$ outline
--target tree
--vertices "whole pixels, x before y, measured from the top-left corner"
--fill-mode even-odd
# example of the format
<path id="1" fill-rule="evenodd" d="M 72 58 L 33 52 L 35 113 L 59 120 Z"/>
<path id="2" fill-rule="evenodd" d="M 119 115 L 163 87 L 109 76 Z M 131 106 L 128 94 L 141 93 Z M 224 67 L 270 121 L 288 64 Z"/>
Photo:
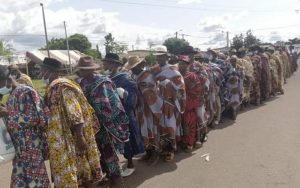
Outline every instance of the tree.
<path id="1" fill-rule="evenodd" d="M 173 54 L 178 55 L 182 53 L 186 48 L 186 47 L 190 45 L 189 44 L 185 39 L 173 38 L 169 38 L 165 40 L 163 44 L 164 45 L 167 47 L 168 52 L 172 53 Z"/>
<path id="2" fill-rule="evenodd" d="M 69 43 L 69 49 L 72 50 L 77 50 L 87 55 L 91 56 L 96 59 L 101 59 L 101 54 L 98 48 L 97 49 L 93 49 L 91 48 L 92 44 L 91 43 L 85 35 L 81 34 L 75 34 L 68 37 Z M 49 50 L 67 50 L 66 39 L 64 38 L 52 38 L 49 42 L 48 44 Z M 45 50 L 47 48 L 45 47 L 41 49 Z"/>
<path id="3" fill-rule="evenodd" d="M 13 49 L 11 45 L 10 44 L 6 44 L 2 41 L 0 39 L 0 56 L 2 56 L 6 58 L 9 63 L 12 61 L 13 57 L 12 58 L 13 52 L 12 54 Z"/>
<path id="4" fill-rule="evenodd" d="M 68 38 L 69 42 L 69 46 L 70 50 L 77 50 L 84 53 L 86 51 L 92 48 L 90 47 L 92 46 L 90 42 L 86 36 L 81 34 L 75 34 L 73 35 Z"/>
<path id="5" fill-rule="evenodd" d="M 246 32 L 246 36 L 244 38 L 244 47 L 248 48 L 254 45 L 258 45 L 260 44 L 260 40 L 255 36 L 253 34 L 251 30 L 249 30 Z"/>
<path id="6" fill-rule="evenodd" d="M 113 37 L 111 33 L 110 33 L 105 36 L 105 42 L 104 44 L 106 53 L 116 53 L 118 54 L 123 53 L 128 50 L 128 47 L 125 45 L 120 44 L 116 42 L 114 37 Z"/>
<path id="7" fill-rule="evenodd" d="M 300 44 L 300 39 L 299 38 L 295 38 L 293 39 L 289 39 L 288 43 L 291 44 Z"/>
<path id="8" fill-rule="evenodd" d="M 238 35 L 234 35 L 236 36 L 232 39 L 232 43 L 231 48 L 235 48 L 237 50 L 242 47 L 244 46 L 244 38 L 242 34 Z"/>
<path id="9" fill-rule="evenodd" d="M 49 42 L 48 44 L 49 50 L 67 50 L 66 40 L 61 38 L 52 38 Z"/>

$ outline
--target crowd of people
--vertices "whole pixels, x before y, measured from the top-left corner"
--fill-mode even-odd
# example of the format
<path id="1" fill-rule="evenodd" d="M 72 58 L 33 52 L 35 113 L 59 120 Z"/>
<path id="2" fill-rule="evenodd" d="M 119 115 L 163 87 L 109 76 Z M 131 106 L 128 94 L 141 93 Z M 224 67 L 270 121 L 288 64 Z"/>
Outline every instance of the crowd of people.
<path id="1" fill-rule="evenodd" d="M 90 56 L 82 56 L 75 68 L 75 75 L 70 77 L 66 68 L 62 62 L 52 58 L 45 58 L 42 64 L 39 78 L 46 84 L 46 92 L 43 96 L 35 89 L 29 76 L 20 72 L 16 66 L 0 66 L 0 94 L 4 95 L 9 94 L 8 102 L 0 107 L 0 117 L 4 118 L 16 152 L 12 165 L 11 188 L 34 188 L 38 187 L 49 188 L 52 180 L 56 188 L 94 187 L 100 182 L 106 179 L 110 181 L 110 187 L 123 187 L 123 177 L 129 176 L 134 173 L 135 168 L 133 158 L 141 154 L 140 160 L 152 166 L 157 164 L 160 158 L 167 162 L 171 162 L 179 148 L 186 152 L 191 152 L 195 149 L 200 148 L 207 140 L 208 127 L 214 128 L 220 124 L 226 116 L 236 120 L 239 111 L 251 104 L 260 105 L 273 96 L 284 94 L 283 86 L 297 69 L 297 53 L 286 48 L 270 46 L 266 48 L 255 46 L 248 48 L 232 49 L 224 54 L 210 49 L 205 52 L 201 52 L 189 45 L 181 54 L 176 56 L 164 51 L 153 52 L 157 63 L 152 64 L 137 56 L 133 56 L 121 59 L 117 54 L 107 53 L 101 64 L 96 64 Z M 120 153 L 127 161 L 126 169 L 122 169 L 119 163 Z M 51 174 L 51 182 L 48 176 L 45 163 L 46 159 L 50 162 Z"/>

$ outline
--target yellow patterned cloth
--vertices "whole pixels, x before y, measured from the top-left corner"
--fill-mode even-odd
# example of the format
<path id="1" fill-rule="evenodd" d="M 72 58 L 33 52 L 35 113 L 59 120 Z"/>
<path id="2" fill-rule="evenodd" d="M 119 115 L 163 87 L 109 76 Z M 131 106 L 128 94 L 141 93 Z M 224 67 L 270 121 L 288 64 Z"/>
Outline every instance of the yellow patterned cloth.
<path id="1" fill-rule="evenodd" d="M 28 75 L 21 73 L 20 77 L 16 80 L 19 84 L 23 84 L 28 86 L 33 87 L 33 84 L 31 79 Z"/>
<path id="2" fill-rule="evenodd" d="M 99 128 L 99 123 L 92 108 L 87 101 L 78 85 L 70 80 L 64 78 L 60 78 L 53 81 L 48 88 L 46 94 L 46 104 L 48 105 L 51 112 L 51 118 L 50 118 L 47 132 L 48 136 L 50 159 L 51 170 L 55 186 L 61 188 L 77 188 L 83 182 L 92 180 L 95 181 L 100 180 L 103 176 L 100 164 L 100 154 L 98 150 L 94 135 Z M 71 130 L 72 126 L 84 123 L 83 134 L 88 146 L 87 154 L 82 157 L 78 156 L 78 148 L 75 141 L 76 139 Z"/>
<path id="3" fill-rule="evenodd" d="M 254 79 L 254 70 L 253 65 L 250 58 L 250 61 L 248 56 L 246 56 L 246 57 L 238 59 L 237 64 L 242 67 L 243 67 L 244 73 L 245 75 L 243 83 L 244 88 L 243 93 L 243 101 L 248 101 L 250 100 L 250 96 L 251 86 Z"/>

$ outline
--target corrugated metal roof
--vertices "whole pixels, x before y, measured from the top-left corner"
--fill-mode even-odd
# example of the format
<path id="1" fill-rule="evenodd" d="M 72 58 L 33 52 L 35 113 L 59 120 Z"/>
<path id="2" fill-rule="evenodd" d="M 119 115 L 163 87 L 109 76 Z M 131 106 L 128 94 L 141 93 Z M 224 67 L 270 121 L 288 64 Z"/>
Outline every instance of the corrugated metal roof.
<path id="1" fill-rule="evenodd" d="M 34 51 L 26 52 L 26 57 L 30 59 L 31 61 L 35 63 L 40 64 L 42 63 L 45 57 L 48 57 L 47 51 L 45 50 L 36 50 Z M 67 65 L 69 64 L 68 53 L 68 51 L 66 50 L 50 50 L 50 57 L 53 58 L 54 58 Z M 71 64 L 74 65 L 77 63 L 81 56 L 86 55 L 76 50 L 70 50 L 70 54 Z"/>

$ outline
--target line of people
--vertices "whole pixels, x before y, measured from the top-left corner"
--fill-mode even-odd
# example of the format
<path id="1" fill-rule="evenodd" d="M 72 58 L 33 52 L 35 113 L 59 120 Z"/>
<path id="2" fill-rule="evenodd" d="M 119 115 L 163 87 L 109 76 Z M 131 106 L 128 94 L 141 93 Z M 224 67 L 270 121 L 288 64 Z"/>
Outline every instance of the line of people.
<path id="1" fill-rule="evenodd" d="M 13 161 L 13 169 L 11 181 L 11 187 L 51 187 L 44 161 L 50 160 L 52 183 L 59 188 L 68 187 L 75 188 L 80 186 L 87 187 L 94 187 L 105 178 L 109 178 L 111 187 L 124 187 L 122 178 L 131 175 L 134 171 L 133 157 L 140 154 L 144 154 L 140 159 L 153 166 L 162 158 L 167 162 L 173 160 L 178 147 L 182 148 L 185 152 L 192 152 L 194 148 L 200 148 L 207 139 L 208 127 L 218 126 L 226 114 L 235 120 L 239 111 L 251 104 L 258 105 L 278 94 L 284 94 L 283 85 L 287 80 L 297 69 L 297 54 L 288 52 L 283 48 L 253 46 L 248 49 L 229 50 L 228 55 L 211 50 L 200 52 L 189 46 L 177 58 L 166 52 L 154 52 L 157 64 L 152 65 L 144 59 L 134 56 L 121 60 L 117 54 L 109 53 L 104 57 L 102 67 L 94 62 L 90 56 L 81 57 L 76 67 L 76 75 L 71 78 L 67 75 L 68 71 L 60 61 L 52 58 L 45 58 L 41 66 L 40 77 L 47 86 L 44 98 L 33 88 L 31 80 L 14 67 L 0 66 L 0 94 L 10 94 L 6 106 L 0 106 L 0 117 L 4 117 L 16 151 L 16 155 Z M 118 154 L 123 154 L 127 162 L 127 166 L 124 170 L 120 167 Z"/>

